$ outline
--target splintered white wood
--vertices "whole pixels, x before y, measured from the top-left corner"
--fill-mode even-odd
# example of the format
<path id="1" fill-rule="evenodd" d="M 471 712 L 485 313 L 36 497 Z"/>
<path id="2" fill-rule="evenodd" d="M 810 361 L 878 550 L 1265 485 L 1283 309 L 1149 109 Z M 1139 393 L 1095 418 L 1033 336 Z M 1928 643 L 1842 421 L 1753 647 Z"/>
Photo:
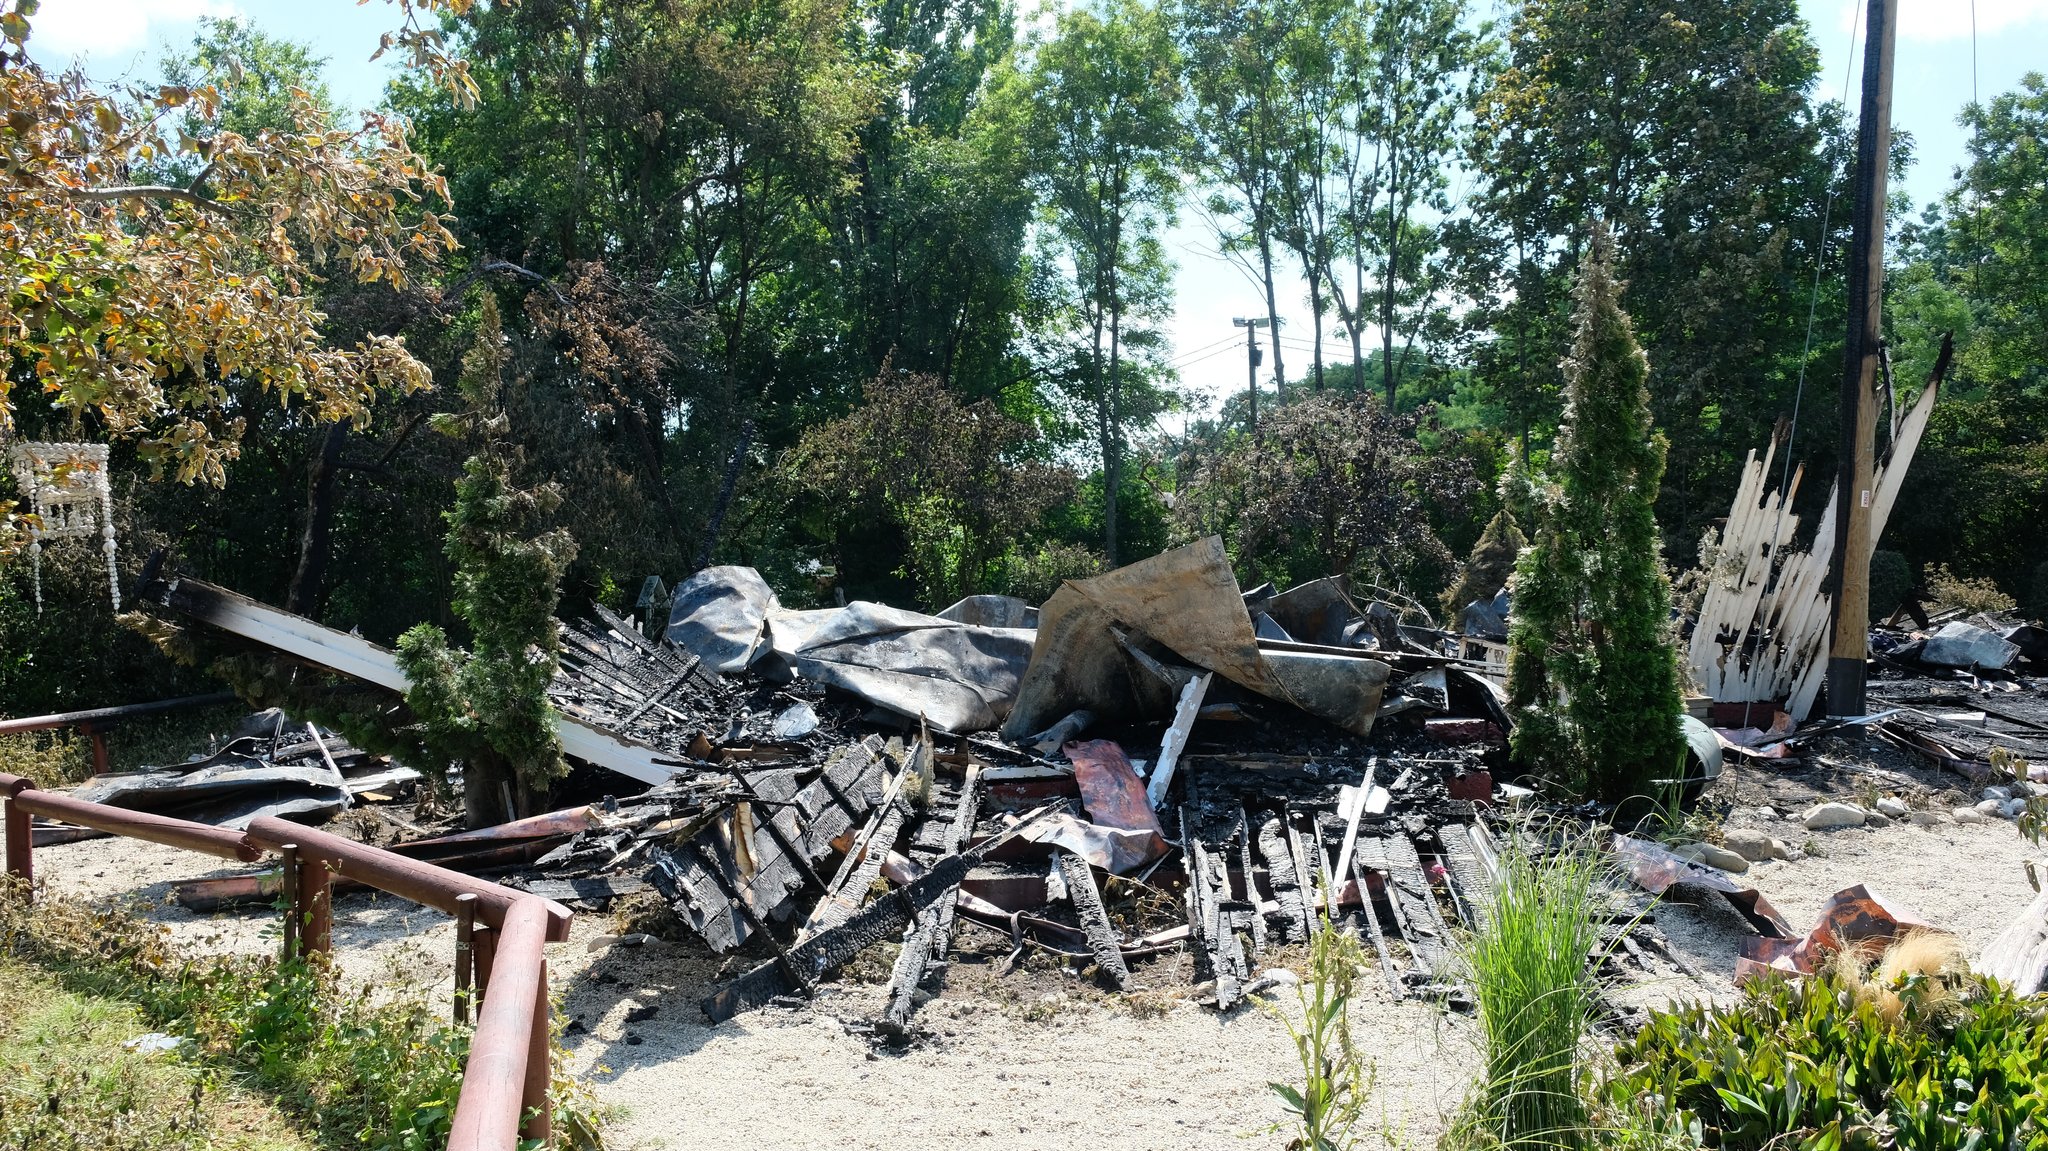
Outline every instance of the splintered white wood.
<path id="1" fill-rule="evenodd" d="M 1798 469 L 1782 493 L 1767 490 L 1778 444 L 1774 440 L 1761 460 L 1749 452 L 1727 523 L 1714 539 L 1716 562 L 1707 579 L 1688 655 L 1695 678 L 1711 699 L 1725 704 L 1785 698 L 1795 719 L 1810 713 L 1824 676 L 1832 617 L 1832 598 L 1826 593 L 1840 492 L 1833 492 L 1806 551 L 1790 550 L 1799 533 L 1799 518 L 1790 511 L 1804 470 Z M 1895 425 L 1890 450 L 1874 469 L 1870 537 L 1873 552 L 1889 518 L 1938 398 L 1939 386 L 1931 383 Z M 1740 655 L 1746 639 L 1756 634 L 1771 637 L 1744 667 Z M 1723 649 L 1722 635 L 1737 636 L 1732 649 Z"/>

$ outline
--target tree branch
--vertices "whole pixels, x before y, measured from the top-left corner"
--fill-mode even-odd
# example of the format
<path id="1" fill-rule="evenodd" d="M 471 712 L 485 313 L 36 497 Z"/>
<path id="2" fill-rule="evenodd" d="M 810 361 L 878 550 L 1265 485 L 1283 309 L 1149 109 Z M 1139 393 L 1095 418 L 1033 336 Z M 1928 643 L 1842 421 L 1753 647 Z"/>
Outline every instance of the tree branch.
<path id="1" fill-rule="evenodd" d="M 232 215 L 230 208 L 216 201 L 206 198 L 191 190 L 161 185 L 135 185 L 100 189 L 68 189 L 68 194 L 76 198 L 99 202 L 115 202 L 134 199 L 166 199 L 188 203 L 203 209 L 224 215 Z"/>

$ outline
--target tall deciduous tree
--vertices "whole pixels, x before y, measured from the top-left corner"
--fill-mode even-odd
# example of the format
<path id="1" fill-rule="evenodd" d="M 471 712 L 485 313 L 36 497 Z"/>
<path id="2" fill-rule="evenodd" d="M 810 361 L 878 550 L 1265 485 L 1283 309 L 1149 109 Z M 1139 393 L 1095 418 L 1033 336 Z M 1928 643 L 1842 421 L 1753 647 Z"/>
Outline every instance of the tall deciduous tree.
<path id="1" fill-rule="evenodd" d="M 1269 333 L 1281 331 L 1275 265 L 1283 219 L 1282 182 L 1286 174 L 1283 96 L 1273 64 L 1286 37 L 1287 13 L 1281 4 L 1243 4 L 1233 0 L 1186 0 L 1178 14 L 1177 26 L 1190 109 L 1193 166 L 1211 188 L 1205 207 L 1220 223 L 1218 239 L 1221 251 L 1246 261 L 1261 281 Z M 1279 398 L 1285 399 L 1284 347 L 1278 339 L 1271 340 L 1272 372 Z"/>
<path id="2" fill-rule="evenodd" d="M 1668 521 L 1687 534 L 1723 509 L 1728 476 L 1791 403 L 1826 192 L 1835 172 L 1827 147 L 1838 137 L 1839 109 L 1810 103 L 1819 58 L 1793 0 L 1741 0 L 1679 7 L 1629 0 L 1560 0 L 1521 5 L 1506 27 L 1504 50 L 1477 102 L 1469 161 L 1483 182 L 1475 207 L 1485 243 L 1471 255 L 1478 306 L 1471 314 L 1497 346 L 1481 349 L 1483 374 L 1525 417 L 1541 425 L 1569 334 L 1564 288 L 1583 248 L 1582 222 L 1597 215 L 1609 221 L 1624 254 L 1625 304 L 1650 355 L 1653 410 L 1672 437 L 1672 464 L 1661 503 Z"/>
<path id="3" fill-rule="evenodd" d="M 1619 302 L 1614 241 L 1603 222 L 1592 224 L 1574 293 L 1576 334 L 1565 368 L 1565 411 L 1551 465 L 1554 487 L 1515 575 L 1508 690 L 1516 721 L 1511 750 L 1524 767 L 1561 775 L 1610 803 L 1657 795 L 1652 781 L 1678 777 L 1683 751 L 1670 589 L 1659 559 L 1660 539 L 1652 504 L 1665 462 L 1665 442 L 1653 426 L 1646 382 L 1650 368 Z"/>
<path id="4" fill-rule="evenodd" d="M 1398 411 L 1397 387 L 1410 349 L 1424 333 L 1426 315 L 1436 293 L 1433 271 L 1443 245 L 1444 216 L 1451 209 L 1447 163 L 1457 148 L 1460 114 L 1467 105 L 1460 84 L 1473 65 L 1479 39 L 1465 25 L 1463 0 L 1378 0 L 1368 7 L 1351 38 L 1340 45 L 1347 105 L 1340 128 L 1347 143 L 1340 161 L 1342 248 L 1353 266 L 1350 292 L 1333 266 L 1329 278 L 1337 312 L 1352 342 L 1355 386 L 1366 387 L 1363 333 L 1368 324 L 1379 328 L 1381 382 L 1389 411 Z"/>
<path id="5" fill-rule="evenodd" d="M 1105 0 L 1097 7 L 1076 7 L 1060 14 L 1052 37 L 1036 49 L 1028 69 L 1028 140 L 1035 182 L 1043 195 L 1048 237 L 1069 274 L 1083 342 L 1076 374 L 1097 440 L 1103 473 L 1105 556 L 1118 563 L 1118 507 L 1128 427 L 1154 413 L 1139 393 L 1147 386 L 1142 364 L 1133 372 L 1130 349 L 1156 347 L 1157 333 L 1148 328 L 1165 313 L 1170 288 L 1159 232 L 1172 217 L 1179 190 L 1178 158 L 1183 154 L 1176 52 L 1163 12 L 1141 0 Z"/>

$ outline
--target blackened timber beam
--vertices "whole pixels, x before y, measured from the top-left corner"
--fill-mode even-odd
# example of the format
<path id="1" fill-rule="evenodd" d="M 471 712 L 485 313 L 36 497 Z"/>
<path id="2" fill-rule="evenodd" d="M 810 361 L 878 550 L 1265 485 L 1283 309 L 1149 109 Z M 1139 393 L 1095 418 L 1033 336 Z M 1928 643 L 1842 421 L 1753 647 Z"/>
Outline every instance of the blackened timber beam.
<path id="1" fill-rule="evenodd" d="M 1399 1003 L 1404 997 L 1402 983 L 1392 961 L 1380 922 L 1366 871 L 1355 854 L 1349 862 L 1360 899 L 1359 924 L 1363 927 L 1389 985 L 1392 1001 Z"/>
<path id="2" fill-rule="evenodd" d="M 936 965 L 942 964 L 950 950 L 958 901 L 958 882 L 927 908 L 920 910 L 911 924 L 892 971 L 889 1000 L 883 1014 L 875 1023 L 877 1032 L 891 1039 L 902 1039 L 910 1033 L 910 1022 L 917 1006 L 916 994 Z M 972 833 L 980 803 L 980 764 L 969 768 L 943 842 L 946 858 L 958 858 Z M 931 744 L 920 742 L 928 757 Z"/>
<path id="3" fill-rule="evenodd" d="M 1280 816 L 1268 817 L 1258 831 L 1258 845 L 1284 923 L 1281 935 L 1283 943 L 1305 942 L 1311 937 L 1302 884 L 1302 877 L 1296 861 L 1289 828 Z"/>
<path id="4" fill-rule="evenodd" d="M 790 948 L 790 959 L 814 979 L 825 979 L 866 948 L 898 935 L 922 913 L 943 899 L 957 898 L 959 884 L 978 862 L 1035 822 L 1047 809 L 1041 808 L 1027 814 L 1003 832 L 962 853 L 940 860 L 928 873 L 907 886 L 860 909 L 838 927 L 812 936 Z M 720 1022 L 793 991 L 776 961 L 758 966 L 709 994 L 699 1005 L 711 1022 Z"/>
<path id="5" fill-rule="evenodd" d="M 1062 877 L 1094 958 L 1098 980 L 1110 989 L 1123 990 L 1129 978 L 1129 971 L 1123 957 L 1120 934 L 1110 921 L 1100 895 L 1091 865 L 1083 857 L 1064 849 L 1056 849 Z"/>
<path id="6" fill-rule="evenodd" d="M 1448 967 L 1447 929 L 1413 843 L 1403 834 L 1396 833 L 1380 841 L 1388 863 L 1387 888 L 1390 903 L 1397 910 L 1410 952 L 1425 979 L 1435 979 Z"/>

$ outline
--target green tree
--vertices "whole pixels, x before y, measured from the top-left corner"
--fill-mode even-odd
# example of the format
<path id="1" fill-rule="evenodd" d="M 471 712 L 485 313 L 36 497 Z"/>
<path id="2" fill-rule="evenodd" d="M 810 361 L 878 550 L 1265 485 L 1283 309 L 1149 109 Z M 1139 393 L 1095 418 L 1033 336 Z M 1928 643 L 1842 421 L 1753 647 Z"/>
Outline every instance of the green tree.
<path id="1" fill-rule="evenodd" d="M 887 371 L 868 386 L 864 404 L 846 417 L 809 428 L 786 462 L 800 482 L 825 499 L 841 516 L 871 528 L 876 515 L 897 527 L 909 542 L 903 561 L 926 604 L 936 609 L 960 597 L 990 590 L 1011 548 L 1035 530 L 1051 507 L 1073 494 L 1073 473 L 1035 458 L 1038 435 L 1033 425 L 1004 414 L 990 399 L 963 405 L 936 376 Z"/>
<path id="2" fill-rule="evenodd" d="M 1480 180 L 1473 221 L 1460 233 L 1474 322 L 1485 335 L 1474 366 L 1517 418 L 1539 433 L 1555 416 L 1556 366 L 1573 336 L 1566 287 L 1584 249 L 1583 223 L 1596 216 L 1608 221 L 1625 256 L 1617 274 L 1626 287 L 1623 302 L 1650 357 L 1653 413 L 1671 435 L 1672 458 L 1659 503 L 1666 522 L 1685 539 L 1725 509 L 1726 493 L 1744 452 L 1765 440 L 1777 417 L 1791 408 L 1826 193 L 1840 174 L 1840 108 L 1811 102 L 1819 58 L 1793 0 L 1749 0 L 1675 7 L 1638 1 L 1563 0 L 1520 5 L 1506 24 L 1501 56 L 1489 62 L 1474 112 L 1469 161 Z M 1819 347 L 1811 364 L 1825 375 L 1828 349 Z M 1830 226 L 1839 231 L 1849 213 L 1836 212 Z"/>
<path id="3" fill-rule="evenodd" d="M 2024 77 L 2017 89 L 1962 112 L 1961 125 L 1970 132 L 1965 161 L 1952 188 L 1924 222 L 1902 229 L 1901 267 L 1889 277 L 1887 317 L 1900 387 L 1909 391 L 1925 378 L 1945 332 L 1954 331 L 1956 358 L 1885 540 L 1921 568 L 1949 563 L 1960 576 L 1994 579 L 2007 593 L 2030 597 L 2034 566 L 2041 561 L 2034 528 L 2048 513 L 2048 143 L 2048 80 L 2038 73 Z"/>
<path id="4" fill-rule="evenodd" d="M 1102 469 L 1104 552 L 1111 565 L 1118 563 L 1118 506 L 1129 427 L 1151 420 L 1159 403 L 1143 366 L 1130 363 L 1132 350 L 1156 353 L 1160 337 L 1154 325 L 1168 312 L 1171 282 L 1159 232 L 1171 219 L 1179 191 L 1178 159 L 1182 154 L 1177 53 L 1163 12 L 1139 0 L 1106 0 L 1097 7 L 1079 7 L 1060 13 L 1051 38 L 1037 47 L 1024 78 L 1029 113 L 1024 126 L 1034 180 L 1043 198 L 1047 237 L 1071 281 L 1070 299 L 1083 335 L 1070 379 L 1087 409 L 1096 439 Z"/>
<path id="5" fill-rule="evenodd" d="M 417 206 L 444 186 L 411 147 L 405 124 L 373 115 L 358 129 L 338 128 L 310 91 L 290 93 L 287 125 L 251 122 L 248 135 L 226 118 L 235 107 L 216 84 L 172 85 L 130 97 L 99 92 L 77 72 L 52 76 L 26 54 L 33 0 L 7 0 L 0 17 L 0 99 L 8 114 L 0 136 L 10 208 L 0 222 L 0 341 L 61 412 L 135 444 L 158 474 L 219 485 L 239 448 L 245 417 L 229 399 L 240 379 L 253 380 L 271 401 L 303 406 L 329 421 L 364 419 L 375 396 L 427 387 L 430 374 L 396 337 L 375 335 L 351 349 L 329 345 L 312 288 L 323 275 L 402 287 L 454 245 L 441 217 Z M 130 182 L 131 172 L 175 170 L 196 169 L 181 185 Z M 0 374 L 0 434 L 12 428 L 14 372 Z"/>
<path id="6" fill-rule="evenodd" d="M 1334 268 L 1330 278 L 1338 312 L 1351 339 L 1356 387 L 1364 388 L 1363 331 L 1370 322 L 1379 327 L 1381 380 L 1388 410 L 1399 411 L 1397 387 L 1408 352 L 1424 333 L 1437 290 L 1433 273 L 1443 245 L 1443 217 L 1451 210 L 1447 164 L 1459 142 L 1459 119 L 1467 105 L 1458 83 L 1473 65 L 1479 40 L 1466 28 L 1463 0 L 1381 0 L 1370 7 L 1344 67 L 1350 96 L 1343 129 L 1350 141 L 1340 167 L 1343 181 L 1342 244 L 1352 262 L 1353 282 L 1348 297 Z"/>
<path id="7" fill-rule="evenodd" d="M 1509 697 L 1516 719 L 1511 751 L 1522 766 L 1560 776 L 1609 803 L 1656 795 L 1652 781 L 1676 776 L 1683 752 L 1670 589 L 1659 559 L 1660 541 L 1653 504 L 1667 449 L 1649 414 L 1648 363 L 1620 306 L 1613 239 L 1603 221 L 1593 222 L 1575 290 L 1577 334 L 1565 366 L 1565 412 L 1550 467 L 1556 485 L 1517 569 L 1510 635 Z"/>
<path id="8" fill-rule="evenodd" d="M 1242 4 L 1232 0 L 1184 0 L 1176 22 L 1189 107 L 1192 165 L 1210 189 L 1205 206 L 1218 225 L 1219 250 L 1246 263 L 1261 282 L 1269 333 L 1281 331 L 1275 262 L 1283 222 L 1282 181 L 1285 177 L 1282 95 L 1273 63 L 1286 36 L 1287 12 L 1278 4 Z M 1279 398 L 1285 399 L 1284 349 L 1277 339 L 1271 341 L 1272 375 Z"/>
<path id="9" fill-rule="evenodd" d="M 455 505 L 447 513 L 447 556 L 455 568 L 453 609 L 472 634 L 471 650 L 452 649 L 441 627 L 420 623 L 400 637 L 396 658 L 411 683 L 406 702 L 421 725 L 421 740 L 437 762 L 416 765 L 444 774 L 457 762 L 463 769 L 465 815 L 472 828 L 539 812 L 550 782 L 567 773 L 546 692 L 558 668 L 559 639 L 555 617 L 562 575 L 575 555 L 575 543 L 565 530 L 539 528 L 561 503 L 560 489 L 551 484 L 517 488 L 504 399 L 505 339 L 494 297 L 485 296 L 476 338 L 458 382 L 467 410 L 434 419 L 437 430 L 468 437 L 475 450 L 456 485 Z"/>
<path id="10" fill-rule="evenodd" d="M 1473 486 L 1469 468 L 1454 457 L 1431 459 L 1417 443 L 1423 422 L 1415 416 L 1389 416 L 1371 395 L 1333 391 L 1301 394 L 1275 409 L 1256 435 L 1224 431 L 1219 443 L 1182 458 L 1173 515 L 1179 539 L 1221 534 L 1240 570 L 1256 578 L 1284 585 L 1335 574 L 1404 588 L 1423 584 L 1428 595 L 1441 588 L 1454 559 L 1434 529 L 1430 506 L 1468 497 Z"/>

